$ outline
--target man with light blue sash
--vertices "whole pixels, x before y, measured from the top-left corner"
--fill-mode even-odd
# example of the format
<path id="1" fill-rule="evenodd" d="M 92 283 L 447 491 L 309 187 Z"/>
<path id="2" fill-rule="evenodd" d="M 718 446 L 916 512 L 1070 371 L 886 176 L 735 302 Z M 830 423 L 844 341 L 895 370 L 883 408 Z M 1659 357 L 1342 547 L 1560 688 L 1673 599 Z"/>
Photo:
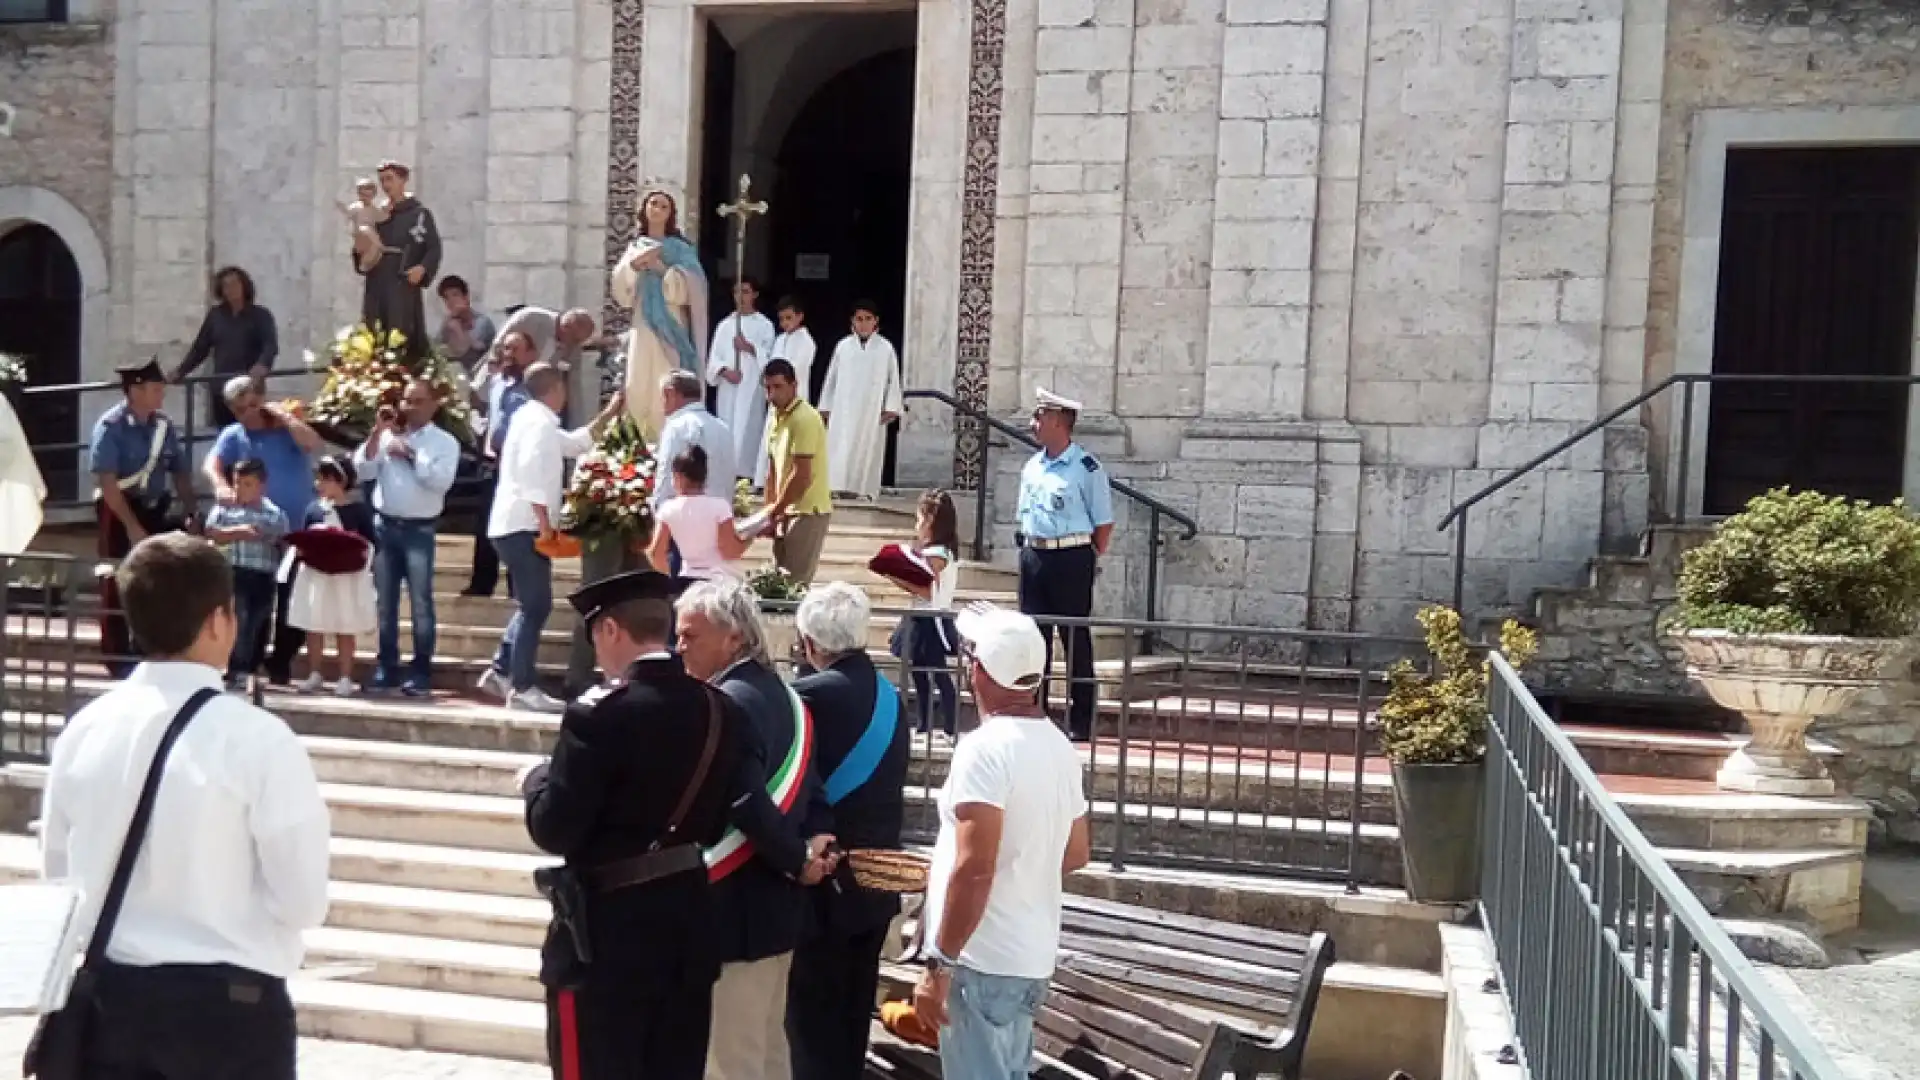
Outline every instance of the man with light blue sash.
<path id="1" fill-rule="evenodd" d="M 815 763 L 832 819 L 831 826 L 809 820 L 805 833 L 831 833 L 844 850 L 900 849 L 910 732 L 897 690 L 874 666 L 866 650 L 871 614 L 870 602 L 860 587 L 831 581 L 809 589 L 796 614 L 798 635 L 813 672 L 796 680 L 793 686 L 815 719 Z M 878 980 L 878 964 L 889 925 L 900 909 L 897 895 L 861 889 L 843 864 L 828 881 L 807 890 L 810 912 L 789 976 L 786 1022 L 794 1080 L 842 1080 L 862 1074 Z"/>
<path id="2" fill-rule="evenodd" d="M 1070 735 L 1076 742 L 1091 740 L 1096 698 L 1092 636 L 1088 627 L 1049 626 L 1043 617 L 1090 618 L 1099 557 L 1107 552 L 1114 524 L 1109 477 L 1098 460 L 1072 439 L 1081 404 L 1038 388 L 1030 427 L 1041 447 L 1022 468 L 1017 508 L 1019 556 L 1019 611 L 1043 619 L 1037 620 L 1048 645 L 1050 673 L 1056 634 L 1067 648 L 1070 683 Z"/>

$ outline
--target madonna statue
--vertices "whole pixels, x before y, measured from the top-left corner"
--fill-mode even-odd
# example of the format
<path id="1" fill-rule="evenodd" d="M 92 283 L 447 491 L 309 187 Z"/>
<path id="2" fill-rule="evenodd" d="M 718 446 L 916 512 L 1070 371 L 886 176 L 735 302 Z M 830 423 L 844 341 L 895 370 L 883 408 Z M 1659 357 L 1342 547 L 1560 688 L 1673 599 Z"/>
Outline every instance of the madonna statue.
<path id="1" fill-rule="evenodd" d="M 679 231 L 678 214 L 681 202 L 672 186 L 661 181 L 644 184 L 639 206 L 640 228 L 612 272 L 611 289 L 615 302 L 633 311 L 627 354 L 625 385 L 627 406 L 650 440 L 657 437 L 661 428 L 659 382 L 673 369 L 701 370 L 706 347 L 708 285 L 695 246 Z"/>

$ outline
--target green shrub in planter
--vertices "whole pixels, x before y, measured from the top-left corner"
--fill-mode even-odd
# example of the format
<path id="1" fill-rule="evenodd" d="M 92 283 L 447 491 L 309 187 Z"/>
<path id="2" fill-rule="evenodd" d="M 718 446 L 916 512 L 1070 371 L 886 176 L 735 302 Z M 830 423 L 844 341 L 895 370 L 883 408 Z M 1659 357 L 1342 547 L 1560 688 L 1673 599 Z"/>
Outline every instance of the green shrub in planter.
<path id="1" fill-rule="evenodd" d="M 1920 524 L 1900 501 L 1885 505 L 1781 488 L 1752 499 L 1743 511 L 1723 521 L 1708 542 L 1686 554 L 1678 583 L 1678 605 L 1667 627 L 1675 632 L 1715 629 L 1743 635 L 1778 634 L 1827 635 L 1857 638 L 1898 638 L 1912 633 L 1920 610 Z"/>

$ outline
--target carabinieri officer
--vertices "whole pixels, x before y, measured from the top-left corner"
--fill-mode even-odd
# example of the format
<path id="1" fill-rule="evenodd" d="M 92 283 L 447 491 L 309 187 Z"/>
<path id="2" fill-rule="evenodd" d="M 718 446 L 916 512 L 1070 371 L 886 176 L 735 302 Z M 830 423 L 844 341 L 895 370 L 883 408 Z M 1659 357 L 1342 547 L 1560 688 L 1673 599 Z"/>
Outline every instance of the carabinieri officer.
<path id="1" fill-rule="evenodd" d="M 1086 618 L 1091 616 L 1098 557 L 1107 552 L 1113 528 L 1109 477 L 1096 458 L 1072 440 L 1080 403 L 1038 388 L 1030 427 L 1042 447 L 1022 468 L 1018 505 L 1019 609 L 1029 615 Z M 1070 678 L 1070 732 L 1075 741 L 1091 740 L 1096 698 L 1092 636 L 1088 627 L 1050 627 L 1043 621 L 1040 626 L 1049 646 L 1049 668 L 1055 631 L 1068 651 Z"/>
<path id="2" fill-rule="evenodd" d="M 196 512 L 190 457 L 173 422 L 160 411 L 167 388 L 164 371 L 155 359 L 117 367 L 124 400 L 108 408 L 95 423 L 89 441 L 89 468 L 96 480 L 97 556 L 107 571 L 100 579 L 102 651 L 115 678 L 125 674 L 137 662 L 112 571 L 135 544 L 152 534 L 190 524 Z"/>

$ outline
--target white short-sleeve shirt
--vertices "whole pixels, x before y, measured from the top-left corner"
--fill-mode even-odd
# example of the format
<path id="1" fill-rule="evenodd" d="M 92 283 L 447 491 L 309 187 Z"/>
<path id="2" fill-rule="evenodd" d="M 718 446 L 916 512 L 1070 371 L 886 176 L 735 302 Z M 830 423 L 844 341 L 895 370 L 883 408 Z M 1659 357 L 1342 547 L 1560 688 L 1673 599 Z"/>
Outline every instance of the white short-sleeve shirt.
<path id="1" fill-rule="evenodd" d="M 1053 975 L 1060 934 L 1064 855 L 1074 822 L 1087 812 L 1080 758 L 1064 733 L 1050 719 L 992 715 L 957 743 L 946 784 L 937 799 L 940 824 L 927 893 L 927 941 L 937 941 L 947 890 L 957 860 L 956 807 L 972 802 L 999 807 L 1004 814 L 997 864 L 984 916 L 959 956 L 953 961 L 983 974 L 1040 979 Z"/>

